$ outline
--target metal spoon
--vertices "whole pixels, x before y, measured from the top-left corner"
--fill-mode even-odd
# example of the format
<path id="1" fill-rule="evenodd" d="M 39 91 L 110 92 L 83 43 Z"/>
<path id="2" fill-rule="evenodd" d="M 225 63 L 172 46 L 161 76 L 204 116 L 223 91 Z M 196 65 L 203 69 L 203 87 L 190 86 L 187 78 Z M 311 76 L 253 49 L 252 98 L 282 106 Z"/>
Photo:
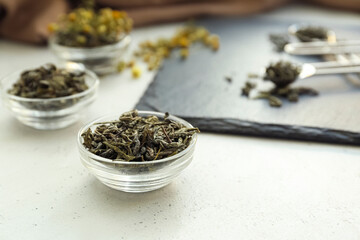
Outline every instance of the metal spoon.
<path id="1" fill-rule="evenodd" d="M 360 73 L 360 64 L 353 64 L 349 63 L 345 64 L 346 63 L 339 64 L 339 62 L 335 61 L 334 62 L 312 63 L 306 63 L 301 66 L 301 71 L 298 78 L 301 79 L 307 78 L 315 75 L 336 74 L 356 73 Z"/>
<path id="2" fill-rule="evenodd" d="M 316 75 L 339 74 L 356 73 L 360 73 L 360 64 L 344 63 L 340 63 L 336 61 L 330 61 L 332 62 L 327 62 L 307 63 L 303 64 L 300 66 L 301 70 L 298 76 L 298 79 L 303 79 L 311 77 Z M 266 71 L 266 67 L 261 70 L 260 76 L 265 76 Z"/>
<path id="3" fill-rule="evenodd" d="M 313 42 L 303 42 L 289 43 L 284 47 L 284 51 L 290 54 L 299 55 L 315 55 L 338 54 L 345 54 L 360 53 L 360 40 L 347 40 L 339 41 L 337 40 L 335 32 L 330 29 L 327 33 L 327 38 L 325 42 L 315 38 Z M 305 24 L 294 24 L 289 26 L 288 31 L 291 35 L 296 35 L 296 32 L 301 28 L 309 26 Z"/>
<path id="4" fill-rule="evenodd" d="M 312 55 L 317 54 L 321 54 L 325 60 L 330 61 L 336 61 L 340 64 L 346 65 L 351 63 L 356 64 L 360 64 L 360 54 L 355 54 L 360 47 L 360 40 L 338 41 L 336 34 L 333 30 L 328 30 L 327 34 L 327 38 L 326 42 L 322 41 L 319 42 L 318 39 L 314 39 L 314 41 L 309 43 L 295 43 L 291 45 L 286 46 L 286 51 L 292 54 L 299 54 L 305 55 L 310 54 Z M 288 27 L 288 32 L 292 35 L 296 35 L 297 30 L 310 25 L 302 24 L 293 24 Z M 324 66 L 330 65 L 334 64 L 330 62 L 331 63 L 318 63 Z M 346 74 L 347 78 L 352 80 L 354 79 L 352 75 Z M 358 76 L 357 78 L 360 78 L 359 73 Z"/>

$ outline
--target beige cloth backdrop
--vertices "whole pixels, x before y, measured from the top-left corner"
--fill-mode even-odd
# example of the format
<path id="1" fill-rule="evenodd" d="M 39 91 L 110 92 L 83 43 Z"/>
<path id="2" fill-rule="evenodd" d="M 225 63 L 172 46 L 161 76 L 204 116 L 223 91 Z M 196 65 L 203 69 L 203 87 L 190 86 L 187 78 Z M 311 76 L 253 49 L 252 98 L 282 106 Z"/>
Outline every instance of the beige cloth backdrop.
<path id="1" fill-rule="evenodd" d="M 209 15 L 245 15 L 268 10 L 278 7 L 291 1 L 292 0 L 130 0 L 100 0 L 96 1 L 99 6 L 106 6 L 126 10 L 134 20 L 136 26 L 161 22 L 182 20 L 194 17 Z M 0 36 L 4 38 L 31 43 L 38 44 L 45 43 L 48 35 L 47 28 L 48 23 L 56 21 L 58 15 L 67 12 L 70 8 L 70 3 L 65 0 L 0 0 Z M 359 0 L 312 0 L 311 2 L 338 8 L 342 8 L 356 11 L 360 10 Z"/>

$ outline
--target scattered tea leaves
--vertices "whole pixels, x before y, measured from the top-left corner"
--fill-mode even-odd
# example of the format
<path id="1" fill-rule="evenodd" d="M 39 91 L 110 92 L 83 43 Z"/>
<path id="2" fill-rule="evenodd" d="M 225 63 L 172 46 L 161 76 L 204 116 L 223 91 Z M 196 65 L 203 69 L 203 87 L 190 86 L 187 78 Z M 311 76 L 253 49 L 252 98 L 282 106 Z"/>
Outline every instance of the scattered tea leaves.
<path id="1" fill-rule="evenodd" d="M 252 83 L 247 81 L 245 84 L 245 85 L 242 89 L 241 87 L 241 92 L 242 96 L 244 96 L 249 97 L 250 91 L 256 87 L 256 84 Z"/>
<path id="2" fill-rule="evenodd" d="M 232 77 L 228 76 L 225 76 L 225 80 L 229 83 L 232 83 L 233 80 Z"/>
<path id="3" fill-rule="evenodd" d="M 259 74 L 253 73 L 248 73 L 247 76 L 249 78 L 258 78 L 261 76 Z"/>
<path id="4" fill-rule="evenodd" d="M 83 145 L 92 153 L 105 158 L 116 160 L 141 162 L 144 161 L 152 161 L 165 158 L 176 154 L 186 149 L 189 145 L 194 134 L 199 132 L 199 128 L 187 128 L 182 124 L 169 119 L 167 113 L 162 121 L 155 116 L 141 117 L 135 109 L 120 116 L 118 120 L 101 123 L 93 130 L 89 129 L 82 134 L 83 141 Z"/>
<path id="5" fill-rule="evenodd" d="M 273 107 L 281 107 L 282 105 L 282 101 L 277 97 L 273 95 L 269 92 L 260 92 L 258 96 L 255 97 L 255 99 L 267 99 L 269 103 L 270 106 Z"/>

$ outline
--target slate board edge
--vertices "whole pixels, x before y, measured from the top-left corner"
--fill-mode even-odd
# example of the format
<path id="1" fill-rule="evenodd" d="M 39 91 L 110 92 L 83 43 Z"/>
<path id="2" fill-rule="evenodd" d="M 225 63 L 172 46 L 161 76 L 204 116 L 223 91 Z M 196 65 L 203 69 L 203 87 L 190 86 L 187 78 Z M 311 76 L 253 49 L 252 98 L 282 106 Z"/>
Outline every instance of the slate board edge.
<path id="1" fill-rule="evenodd" d="M 285 125 L 261 123 L 246 121 L 240 119 L 226 118 L 190 117 L 176 115 L 188 121 L 193 125 L 199 128 L 202 132 L 206 132 L 228 134 L 233 134 L 249 136 L 295 140 L 329 143 L 353 145 L 360 146 L 360 133 L 326 128 L 309 127 L 301 126 Z M 162 112 L 162 111 L 144 102 L 142 97 L 135 108 L 141 110 L 148 110 Z"/>
<path id="2" fill-rule="evenodd" d="M 339 130 L 324 128 L 320 128 L 300 126 L 284 125 L 260 123 L 245 121 L 238 119 L 227 119 L 205 118 L 190 118 L 184 117 L 184 119 L 196 126 L 203 132 L 211 132 L 218 133 L 235 134 L 260 137 L 286 139 L 330 143 L 355 145 L 360 146 L 360 133 Z"/>

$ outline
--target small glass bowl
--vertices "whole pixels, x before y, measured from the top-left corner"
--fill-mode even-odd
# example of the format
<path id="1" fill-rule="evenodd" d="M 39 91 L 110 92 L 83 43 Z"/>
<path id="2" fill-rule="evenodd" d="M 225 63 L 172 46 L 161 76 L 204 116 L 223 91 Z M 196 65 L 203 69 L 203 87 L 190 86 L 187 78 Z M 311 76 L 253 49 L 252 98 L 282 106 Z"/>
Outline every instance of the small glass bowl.
<path id="1" fill-rule="evenodd" d="M 110 121 L 118 119 L 119 115 L 109 115 L 95 120 L 87 124 L 81 128 L 78 134 L 78 147 L 82 164 L 97 178 L 104 184 L 114 189 L 126 192 L 138 193 L 152 191 L 160 188 L 168 184 L 186 168 L 192 160 L 198 135 L 194 134 L 190 145 L 183 151 L 173 156 L 158 160 L 146 162 L 129 162 L 109 159 L 101 157 L 89 152 L 83 145 L 83 138 L 80 136 L 89 128 L 93 130 L 96 128 L 95 123 Z M 147 111 L 139 111 L 139 115 L 144 117 L 149 116 L 156 116 L 160 118 L 164 117 L 163 113 Z M 193 126 L 186 121 L 177 117 L 170 115 L 169 119 L 182 123 L 187 127 L 192 128 Z"/>
<path id="2" fill-rule="evenodd" d="M 124 35 L 117 43 L 113 44 L 106 45 L 98 47 L 87 48 L 69 47 L 62 45 L 58 44 L 55 37 L 50 38 L 49 43 L 50 48 L 59 59 L 62 62 L 72 62 L 79 63 L 83 64 L 86 68 L 91 70 L 99 75 L 103 75 L 115 72 L 116 71 L 116 67 L 123 54 L 125 53 L 131 41 L 131 37 L 128 35 Z"/>
<path id="3" fill-rule="evenodd" d="M 18 71 L 11 74 L 1 80 L 0 85 L 3 104 L 10 110 L 19 121 L 28 126 L 38 129 L 46 130 L 64 128 L 77 121 L 81 115 L 81 112 L 84 108 L 95 100 L 99 83 L 98 77 L 92 72 L 83 68 L 78 64 L 68 64 L 62 67 L 71 70 L 78 70 L 85 71 L 85 80 L 89 88 L 82 92 L 69 96 L 48 99 L 30 98 L 26 98 L 13 95 L 7 92 L 19 78 L 23 71 Z"/>

